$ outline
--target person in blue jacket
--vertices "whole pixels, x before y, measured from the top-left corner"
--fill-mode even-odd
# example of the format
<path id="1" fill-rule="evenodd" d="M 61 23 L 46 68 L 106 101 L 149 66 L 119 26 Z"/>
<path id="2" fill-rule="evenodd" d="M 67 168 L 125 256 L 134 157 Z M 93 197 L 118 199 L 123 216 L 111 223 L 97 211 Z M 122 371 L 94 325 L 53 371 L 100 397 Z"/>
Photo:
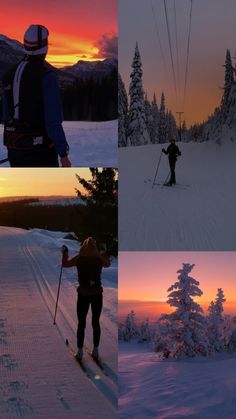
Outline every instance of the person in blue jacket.
<path id="1" fill-rule="evenodd" d="M 8 150 L 8 158 L 11 167 L 59 167 L 59 158 L 62 167 L 70 167 L 71 163 L 68 157 L 69 148 L 62 125 L 63 118 L 58 83 L 58 77 L 55 69 L 45 60 L 48 48 L 48 29 L 41 25 L 30 25 L 24 36 L 24 46 L 26 55 L 21 62 L 7 73 L 3 79 L 3 102 L 4 144 Z"/>

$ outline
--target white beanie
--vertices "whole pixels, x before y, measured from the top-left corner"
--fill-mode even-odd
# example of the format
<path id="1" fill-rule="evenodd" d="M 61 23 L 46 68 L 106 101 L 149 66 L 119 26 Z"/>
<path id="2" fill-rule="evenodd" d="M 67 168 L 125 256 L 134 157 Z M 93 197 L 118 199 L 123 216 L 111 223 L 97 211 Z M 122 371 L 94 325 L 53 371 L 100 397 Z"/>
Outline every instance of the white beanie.
<path id="1" fill-rule="evenodd" d="M 41 25 L 35 25 L 33 24 L 29 26 L 29 27 L 26 31 L 24 37 L 24 43 L 25 53 L 28 55 L 40 55 L 47 54 L 48 48 L 48 38 L 49 32 L 46 27 L 45 27 Z"/>

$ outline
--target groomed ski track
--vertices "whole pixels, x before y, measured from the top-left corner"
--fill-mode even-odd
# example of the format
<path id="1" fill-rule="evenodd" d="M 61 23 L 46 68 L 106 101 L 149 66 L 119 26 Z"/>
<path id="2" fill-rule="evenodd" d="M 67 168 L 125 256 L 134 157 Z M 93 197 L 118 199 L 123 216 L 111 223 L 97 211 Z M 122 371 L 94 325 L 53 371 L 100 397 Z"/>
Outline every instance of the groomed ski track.
<path id="1" fill-rule="evenodd" d="M 177 180 L 178 184 L 191 184 L 187 189 L 156 186 L 152 189 L 152 184 L 162 147 L 166 148 L 167 144 L 142 146 L 122 148 L 119 151 L 120 171 L 119 182 L 119 249 L 123 251 L 211 251 L 215 250 L 224 251 L 236 250 L 236 226 L 235 219 L 236 197 L 235 189 L 236 175 L 236 143 L 225 139 L 220 146 L 214 142 L 198 143 L 177 143 L 183 155 L 178 159 L 176 167 Z M 169 172 L 168 161 L 167 157 L 163 154 L 156 181 L 158 183 L 164 183 Z"/>
<path id="2" fill-rule="evenodd" d="M 70 278 L 76 282 L 76 273 L 73 269 L 63 270 L 62 285 L 57 316 L 57 325 L 53 326 L 53 319 L 60 266 L 59 239 L 55 247 L 52 240 L 44 243 L 37 232 L 5 227 L 0 227 L 0 282 L 1 286 L 0 299 L 0 419 L 31 418 L 68 418 L 73 419 L 82 418 L 115 418 L 117 401 L 117 328 L 114 304 L 116 300 L 116 289 L 104 287 L 104 308 L 101 320 L 102 330 L 101 353 L 108 375 L 107 377 L 85 352 L 84 362 L 92 378 L 88 378 L 69 354 L 64 340 L 68 338 L 76 349 L 76 289 Z M 86 330 L 86 348 L 92 348 L 91 318 L 89 314 L 87 324 L 89 330 Z"/>

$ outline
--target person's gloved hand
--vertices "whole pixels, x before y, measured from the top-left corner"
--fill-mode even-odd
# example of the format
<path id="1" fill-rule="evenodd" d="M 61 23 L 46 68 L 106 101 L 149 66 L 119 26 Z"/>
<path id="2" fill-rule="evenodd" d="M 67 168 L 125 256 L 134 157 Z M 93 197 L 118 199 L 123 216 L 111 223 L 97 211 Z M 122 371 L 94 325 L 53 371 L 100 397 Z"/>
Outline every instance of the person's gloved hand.
<path id="1" fill-rule="evenodd" d="M 63 245 L 61 249 L 61 251 L 63 255 L 67 253 L 68 255 L 68 247 L 65 245 Z"/>
<path id="2" fill-rule="evenodd" d="M 162 152 L 165 152 L 165 150 L 166 149 L 162 148 Z"/>

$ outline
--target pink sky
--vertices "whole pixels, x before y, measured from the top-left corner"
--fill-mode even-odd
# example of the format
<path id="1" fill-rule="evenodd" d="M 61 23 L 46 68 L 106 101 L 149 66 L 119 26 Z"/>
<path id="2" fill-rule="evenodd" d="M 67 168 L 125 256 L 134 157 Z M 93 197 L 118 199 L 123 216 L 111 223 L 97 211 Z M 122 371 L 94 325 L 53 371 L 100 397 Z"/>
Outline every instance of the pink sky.
<path id="1" fill-rule="evenodd" d="M 210 301 L 215 299 L 217 288 L 223 288 L 227 302 L 225 306 L 226 311 L 236 314 L 236 252 L 120 252 L 119 257 L 119 293 L 120 309 L 123 309 L 122 300 L 135 300 L 136 310 L 140 306 L 140 310 L 143 310 L 143 302 L 154 302 L 157 310 L 161 303 L 165 302 L 167 297 L 167 290 L 177 279 L 177 275 L 176 271 L 182 266 L 182 263 L 196 263 L 190 275 L 200 282 L 200 287 L 203 292 L 203 296 L 197 300 L 206 309 Z M 130 308 L 134 305 L 134 303 L 130 303 Z M 142 301 L 140 305 L 136 301 Z M 161 312 L 164 307 L 162 303 Z"/>

